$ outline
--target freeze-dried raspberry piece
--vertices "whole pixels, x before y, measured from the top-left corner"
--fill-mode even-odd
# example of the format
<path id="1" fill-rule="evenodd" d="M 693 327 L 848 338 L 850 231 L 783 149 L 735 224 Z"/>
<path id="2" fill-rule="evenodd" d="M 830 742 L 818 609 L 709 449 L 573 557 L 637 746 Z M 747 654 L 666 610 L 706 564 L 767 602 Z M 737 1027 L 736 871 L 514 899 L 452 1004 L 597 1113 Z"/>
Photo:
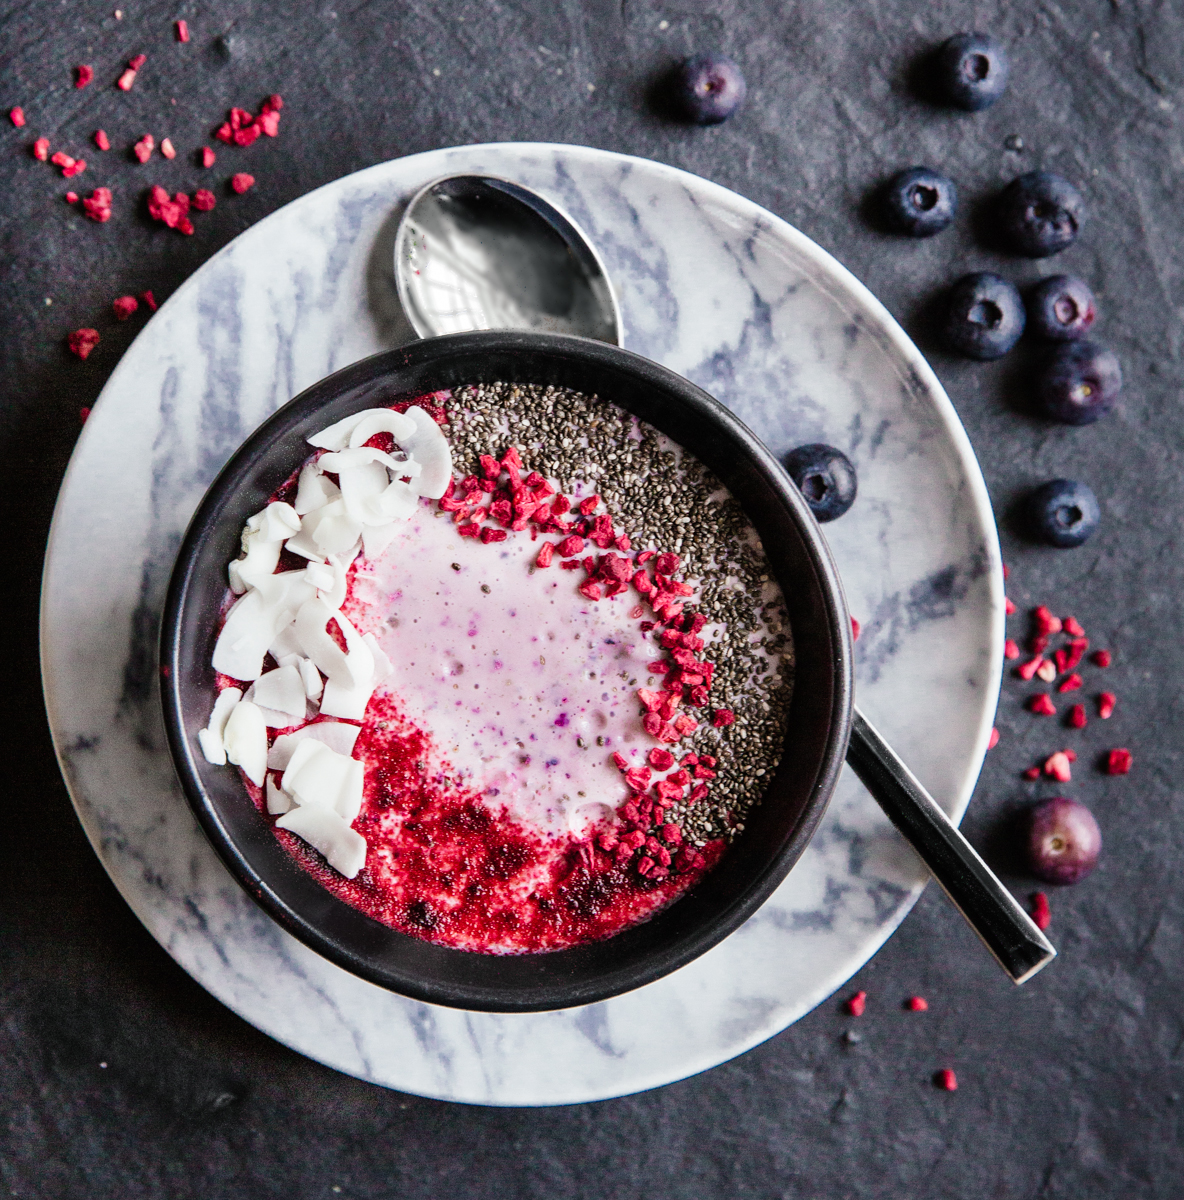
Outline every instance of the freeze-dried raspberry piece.
<path id="1" fill-rule="evenodd" d="M 1037 892 L 1032 894 L 1031 899 L 1032 909 L 1031 914 L 1033 921 L 1041 931 L 1047 929 L 1051 921 L 1050 907 L 1046 893 Z"/>
<path id="2" fill-rule="evenodd" d="M 1124 775 L 1130 772 L 1132 761 L 1132 755 L 1129 749 L 1123 748 L 1119 748 L 1110 750 L 1106 758 L 1106 773 L 1110 775 Z"/>
<path id="3" fill-rule="evenodd" d="M 74 161 L 73 157 L 67 154 L 63 151 L 59 151 L 54 153 L 50 160 L 52 164 L 64 168 L 73 165 Z"/>
<path id="4" fill-rule="evenodd" d="M 102 151 L 106 151 L 110 149 L 110 142 L 107 134 L 101 129 L 97 129 L 93 135 L 93 140 L 97 148 Z"/>
<path id="5" fill-rule="evenodd" d="M 187 218 L 189 207 L 189 197 L 184 193 L 177 193 L 174 198 L 170 198 L 166 190 L 157 184 L 150 189 L 148 200 L 148 211 L 152 219 L 159 221 L 174 229 L 179 229 L 182 221 Z"/>
<path id="6" fill-rule="evenodd" d="M 658 555 L 655 565 L 655 570 L 660 574 L 666 576 L 671 576 L 677 570 L 680 565 L 680 559 L 676 554 L 669 552 L 665 552 Z"/>
<path id="7" fill-rule="evenodd" d="M 167 159 L 174 159 L 176 156 L 176 151 L 170 139 L 166 137 L 162 141 L 160 145 L 161 154 Z"/>
<path id="8" fill-rule="evenodd" d="M 150 289 L 140 293 L 140 299 L 143 300 L 150 311 L 156 311 L 158 306 L 153 293 Z"/>
<path id="9" fill-rule="evenodd" d="M 715 710 L 712 723 L 715 728 L 723 728 L 732 725 L 735 720 L 735 714 L 730 710 L 722 708 Z"/>
<path id="10" fill-rule="evenodd" d="M 40 161 L 47 161 L 49 157 L 50 141 L 45 137 L 41 137 L 34 142 L 32 148 L 32 153 L 34 157 Z"/>
<path id="11" fill-rule="evenodd" d="M 253 176 L 244 172 L 240 172 L 233 175 L 230 182 L 232 188 L 235 193 L 240 195 L 244 193 L 254 186 L 255 180 Z"/>
<path id="12" fill-rule="evenodd" d="M 84 88 L 92 82 L 94 77 L 94 71 L 92 67 L 88 65 L 79 65 L 74 68 L 75 76 L 75 80 L 74 85 L 76 89 Z"/>
<path id="13" fill-rule="evenodd" d="M 147 61 L 147 54 L 140 53 L 134 56 L 128 63 L 128 68 L 134 71 L 138 71 Z"/>
<path id="14" fill-rule="evenodd" d="M 580 514 L 588 517 L 596 508 L 600 503 L 600 498 L 596 493 L 583 499 L 578 506 Z"/>
<path id="15" fill-rule="evenodd" d="M 277 137 L 278 131 L 280 116 L 279 112 L 273 111 L 265 111 L 260 114 L 256 121 L 256 126 L 261 132 L 270 137 Z"/>
<path id="16" fill-rule="evenodd" d="M 216 204 L 216 199 L 214 194 L 211 190 L 202 188 L 195 191 L 192 200 L 192 205 L 195 210 L 202 212 L 207 212 L 212 210 Z"/>
<path id="17" fill-rule="evenodd" d="M 134 144 L 132 148 L 135 158 L 142 164 L 146 163 L 150 158 L 155 147 L 155 138 L 150 134 L 144 134 L 141 139 Z"/>
<path id="18" fill-rule="evenodd" d="M 544 542 L 536 558 L 536 566 L 540 568 L 546 568 L 550 566 L 553 556 L 555 548 L 553 543 L 549 542 Z"/>
<path id="19" fill-rule="evenodd" d="M 216 163 L 216 154 L 209 146 L 200 148 L 200 163 L 203 168 L 210 168 Z"/>
<path id="20" fill-rule="evenodd" d="M 18 128 L 24 127 L 26 120 L 23 109 L 19 106 L 15 106 L 9 110 L 9 117 L 12 124 Z"/>
<path id="21" fill-rule="evenodd" d="M 187 43 L 190 39 L 188 26 L 186 20 L 180 19 L 175 21 L 175 36 L 177 41 L 181 43 Z"/>
<path id="22" fill-rule="evenodd" d="M 100 336 L 97 330 L 90 328 L 81 328 L 69 334 L 67 339 L 68 349 L 84 361 L 100 341 Z"/>
<path id="23" fill-rule="evenodd" d="M 80 174 L 85 170 L 87 165 L 85 160 L 78 159 L 73 161 L 71 164 L 62 168 L 62 176 L 65 178 L 71 178 Z"/>
<path id="24" fill-rule="evenodd" d="M 261 129 L 259 125 L 253 123 L 233 131 L 233 141 L 236 146 L 242 147 L 246 147 L 254 143 L 260 135 Z"/>
<path id="25" fill-rule="evenodd" d="M 113 302 L 113 308 L 117 320 L 123 321 L 128 319 L 139 308 L 139 303 L 136 297 L 131 295 L 117 297 Z"/>
<path id="26" fill-rule="evenodd" d="M 279 112 L 283 109 L 284 105 L 282 98 L 279 94 L 271 94 L 261 105 L 262 112 Z"/>
<path id="27" fill-rule="evenodd" d="M 82 200 L 83 209 L 86 217 L 99 223 L 103 223 L 110 219 L 111 213 L 112 193 L 110 189 L 103 187 L 93 189 L 91 196 Z"/>
<path id="28" fill-rule="evenodd" d="M 945 1068 L 935 1073 L 934 1080 L 935 1086 L 950 1092 L 956 1091 L 958 1086 L 956 1075 L 952 1069 Z"/>
<path id="29" fill-rule="evenodd" d="M 70 204 L 76 204 L 80 198 L 77 193 L 69 190 L 65 195 L 66 202 Z"/>
<path id="30" fill-rule="evenodd" d="M 215 131 L 214 135 L 217 139 L 229 144 L 233 144 L 234 131 L 229 122 L 225 122 Z"/>
<path id="31" fill-rule="evenodd" d="M 844 1007 L 849 1015 L 857 1017 L 861 1016 L 865 1013 L 867 995 L 866 991 L 860 990 L 850 997 L 845 1003 Z"/>
<path id="32" fill-rule="evenodd" d="M 485 544 L 505 541 L 508 536 L 507 532 L 503 529 L 495 529 L 491 527 L 486 527 L 480 530 L 480 540 Z"/>
<path id="33" fill-rule="evenodd" d="M 1046 694 L 1040 694 L 1030 698 L 1028 703 L 1029 711 L 1036 715 L 1047 715 L 1052 716 L 1056 715 L 1056 709 L 1050 696 Z"/>
<path id="34" fill-rule="evenodd" d="M 588 599 L 594 601 L 599 601 L 601 598 L 601 588 L 599 584 L 593 580 L 589 579 L 579 585 L 578 591 Z"/>
<path id="35" fill-rule="evenodd" d="M 117 88 L 124 91 L 130 90 L 134 83 L 137 71 L 130 67 L 121 74 L 116 83 Z"/>

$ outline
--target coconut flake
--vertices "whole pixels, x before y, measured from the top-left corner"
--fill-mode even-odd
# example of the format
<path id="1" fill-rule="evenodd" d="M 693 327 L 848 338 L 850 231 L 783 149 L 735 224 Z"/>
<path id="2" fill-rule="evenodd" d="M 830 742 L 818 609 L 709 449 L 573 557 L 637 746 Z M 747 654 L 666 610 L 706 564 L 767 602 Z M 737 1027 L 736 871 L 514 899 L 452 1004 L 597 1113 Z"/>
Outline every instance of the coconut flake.
<path id="1" fill-rule="evenodd" d="M 323 680 L 316 666 L 309 659 L 301 657 L 297 666 L 301 675 L 306 697 L 310 700 L 316 700 L 321 696 L 323 689 Z"/>
<path id="2" fill-rule="evenodd" d="M 297 494 L 294 506 L 295 512 L 301 517 L 312 511 L 340 498 L 340 491 L 332 481 L 325 478 L 318 461 L 308 462 L 302 469 L 298 478 Z"/>
<path id="3" fill-rule="evenodd" d="M 386 428 L 401 444 L 404 436 L 409 436 L 413 426 L 401 415 L 388 408 L 374 408 L 360 411 L 345 418 L 311 436 L 306 440 L 313 446 L 333 451 L 343 450 L 350 445 L 352 433 L 368 418 L 378 418 L 391 423 L 387 426 L 377 426 L 363 441 Z"/>
<path id="4" fill-rule="evenodd" d="M 223 740 L 226 756 L 230 762 L 240 766 L 249 779 L 258 786 L 263 786 L 268 752 L 267 737 L 267 727 L 260 709 L 253 703 L 244 699 L 235 705 L 227 721 L 223 736 Z"/>
<path id="5" fill-rule="evenodd" d="M 319 740 L 307 738 L 297 744 L 282 778 L 282 787 L 299 805 L 332 808 L 348 823 L 354 820 L 360 810 L 363 795 L 364 769 L 360 762 L 336 752 Z"/>
<path id="6" fill-rule="evenodd" d="M 338 610 L 332 609 L 321 599 L 311 599 L 299 609 L 295 623 L 296 633 L 304 653 L 324 675 L 343 686 L 351 688 L 369 680 L 373 673 L 373 655 L 351 623 Z M 326 626 L 331 619 L 336 621 L 345 638 L 347 649 L 344 653 L 327 631 Z"/>
<path id="7" fill-rule="evenodd" d="M 362 536 L 363 544 L 366 555 L 371 561 L 377 561 L 386 551 L 398 535 L 400 526 L 395 521 L 384 525 L 370 526 L 364 528 Z"/>
<path id="8" fill-rule="evenodd" d="M 376 434 L 383 432 L 389 432 L 401 446 L 405 439 L 414 436 L 416 429 L 414 420 L 405 415 L 386 408 L 378 408 L 364 411 L 358 415 L 359 419 L 350 433 L 348 443 L 349 447 L 361 447 Z"/>
<path id="9" fill-rule="evenodd" d="M 448 442 L 437 424 L 425 410 L 418 406 L 411 406 L 404 415 L 415 423 L 415 431 L 413 435 L 398 438 L 400 446 L 421 465 L 422 472 L 413 485 L 419 495 L 434 499 L 440 499 L 452 482 L 452 457 Z"/>
<path id="10" fill-rule="evenodd" d="M 286 665 L 286 661 L 292 658 L 303 660 L 303 656 L 299 642 L 296 637 L 294 623 L 289 621 L 279 632 L 269 648 L 269 652 L 280 665 Z"/>
<path id="11" fill-rule="evenodd" d="M 352 720 L 364 720 L 366 709 L 375 688 L 374 680 L 370 680 L 351 686 L 337 683 L 330 679 L 325 685 L 319 709 L 323 715 Z"/>
<path id="12" fill-rule="evenodd" d="M 374 663 L 372 679 L 375 684 L 380 683 L 392 673 L 393 666 L 374 633 L 368 633 L 362 636 L 365 644 L 370 648 Z"/>
<path id="13" fill-rule="evenodd" d="M 270 575 L 249 591 L 232 606 L 217 640 L 213 656 L 213 666 L 216 671 L 240 680 L 255 680 L 263 673 L 263 658 L 282 629 L 291 622 L 300 604 L 314 595 L 313 589 L 303 582 L 302 571 Z"/>
<path id="14" fill-rule="evenodd" d="M 319 721 L 301 728 L 292 733 L 282 734 L 276 738 L 269 752 L 267 765 L 270 770 L 286 770 L 297 746 L 306 739 L 318 740 L 340 755 L 351 758 L 360 730 L 359 726 L 336 721 Z"/>
<path id="15" fill-rule="evenodd" d="M 293 541 L 305 545 L 309 539 L 319 557 L 348 550 L 358 541 L 362 531 L 362 522 L 350 514 L 344 500 L 337 500 L 309 513 L 303 518 L 299 537 L 290 539 L 287 547 L 292 548 Z"/>
<path id="16" fill-rule="evenodd" d="M 303 719 L 306 711 L 306 692 L 300 670 L 294 665 L 287 665 L 259 676 L 254 686 L 254 702 L 258 705 Z"/>
<path id="17" fill-rule="evenodd" d="M 277 819 L 276 826 L 296 835 L 319 851 L 331 866 L 347 878 L 353 879 L 365 864 L 367 846 L 364 838 L 354 830 L 332 809 L 300 806 Z"/>
<path id="18" fill-rule="evenodd" d="M 269 774 L 266 779 L 265 789 L 266 805 L 268 813 L 274 815 L 285 814 L 293 808 L 293 799 L 275 783 L 273 776 Z"/>
<path id="19" fill-rule="evenodd" d="M 207 761 L 215 765 L 225 765 L 227 761 L 223 738 L 225 728 L 232 711 L 242 698 L 242 691 L 234 687 L 228 687 L 221 690 L 216 699 L 206 728 L 198 732 L 198 742 L 203 754 Z"/>

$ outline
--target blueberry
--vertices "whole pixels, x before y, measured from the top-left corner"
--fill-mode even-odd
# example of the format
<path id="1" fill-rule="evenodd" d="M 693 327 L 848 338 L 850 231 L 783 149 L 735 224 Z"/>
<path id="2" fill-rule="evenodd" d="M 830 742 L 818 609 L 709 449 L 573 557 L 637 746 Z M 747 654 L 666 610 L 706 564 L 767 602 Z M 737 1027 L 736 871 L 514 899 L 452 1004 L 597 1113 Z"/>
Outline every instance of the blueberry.
<path id="1" fill-rule="evenodd" d="M 1091 341 L 1082 340 L 1062 344 L 1054 350 L 1036 379 L 1036 397 L 1039 409 L 1049 418 L 1068 424 L 1082 425 L 1094 422 L 1110 409 L 1122 386 L 1122 373 L 1117 357 L 1109 350 Z"/>
<path id="2" fill-rule="evenodd" d="M 947 40 L 937 51 L 935 57 L 936 81 L 939 91 L 949 104 L 971 111 L 979 111 L 992 105 L 1005 91 L 1010 66 L 1009 58 L 1002 44 L 989 35 L 973 32 L 959 34 Z"/>
<path id="3" fill-rule="evenodd" d="M 997 215 L 1000 232 L 1009 250 L 1021 255 L 1034 258 L 1047 257 L 1063 250 L 1076 241 L 1085 217 L 1085 204 L 1080 192 L 1068 181 L 1050 172 L 1034 171 L 1017 177 L 1003 191 L 998 199 Z"/>
<path id="4" fill-rule="evenodd" d="M 1034 806 L 1029 818 L 1028 857 L 1030 868 L 1037 877 L 1049 883 L 1065 885 L 1078 882 L 1094 870 L 1101 849 L 1102 839 L 1096 820 L 1086 806 L 1071 798 L 1057 797 Z"/>
<path id="5" fill-rule="evenodd" d="M 1071 548 L 1084 543 L 1097 528 L 1100 517 L 1099 505 L 1093 490 L 1082 482 L 1064 479 L 1055 479 L 1038 487 L 1027 498 L 1026 507 L 1031 530 L 1039 539 L 1059 548 Z"/>
<path id="6" fill-rule="evenodd" d="M 786 469 L 819 522 L 831 521 L 845 514 L 856 498 L 857 480 L 855 468 L 849 459 L 839 450 L 826 444 L 816 443 L 801 446 L 790 452 L 785 459 Z"/>
<path id="7" fill-rule="evenodd" d="M 974 359 L 988 360 L 1000 357 L 1012 349 L 1024 330 L 1025 313 L 1021 296 L 1014 285 L 997 275 L 986 271 L 966 275 L 957 281 L 948 293 L 941 329 L 943 340 L 950 349 Z"/>
<path id="8" fill-rule="evenodd" d="M 895 231 L 918 238 L 931 236 L 943 230 L 953 221 L 957 205 L 957 192 L 953 181 L 926 167 L 915 166 L 898 173 L 888 181 L 882 192 L 882 210 L 887 224 Z"/>
<path id="9" fill-rule="evenodd" d="M 733 115 L 743 102 L 746 94 L 746 83 L 740 67 L 732 59 L 717 53 L 695 55 L 682 63 L 673 74 L 673 98 L 686 119 L 696 124 L 709 125 L 721 123 Z"/>
<path id="10" fill-rule="evenodd" d="M 1088 333 L 1096 318 L 1096 306 L 1094 297 L 1088 286 L 1079 278 L 1069 275 L 1056 275 L 1043 280 L 1028 293 L 1026 304 L 1029 331 L 1040 337 L 1059 341 L 1076 340 Z"/>

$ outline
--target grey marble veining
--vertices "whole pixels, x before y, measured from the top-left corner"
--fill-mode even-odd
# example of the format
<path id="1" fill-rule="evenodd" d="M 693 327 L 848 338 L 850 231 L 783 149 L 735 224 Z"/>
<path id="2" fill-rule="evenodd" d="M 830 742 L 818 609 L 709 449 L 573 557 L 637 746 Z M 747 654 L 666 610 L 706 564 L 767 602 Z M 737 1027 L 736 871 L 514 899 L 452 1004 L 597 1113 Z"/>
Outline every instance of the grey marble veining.
<path id="1" fill-rule="evenodd" d="M 114 882 L 153 935 L 203 986 L 256 1026 L 305 1054 L 365 1079 L 425 1095 L 487 1104 L 550 1104 L 603 1098 L 661 1084 L 723 1062 L 787 1026 L 841 985 L 896 928 L 919 893 L 925 872 L 848 771 L 812 844 L 780 890 L 742 929 L 697 962 L 641 991 L 584 1009 L 523 1017 L 462 1013 L 404 1000 L 344 973 L 284 934 L 241 892 L 203 839 L 176 785 L 157 710 L 155 639 L 160 606 L 180 534 L 206 486 L 245 435 L 276 407 L 325 374 L 411 337 L 390 278 L 391 248 L 402 203 L 434 176 L 480 170 L 531 185 L 565 208 L 597 243 L 622 301 L 626 345 L 687 375 L 726 403 L 777 451 L 821 439 L 845 449 L 859 468 L 860 499 L 848 515 L 826 529 L 863 634 L 856 648 L 859 703 L 954 816 L 965 810 L 986 745 L 998 689 L 1003 633 L 1000 561 L 988 499 L 966 437 L 932 372 L 881 306 L 827 254 L 773 216 L 724 189 L 659 164 L 571 146 L 503 145 L 437 151 L 380 165 L 316 191 L 253 227 L 202 268 L 157 313 L 114 372 L 81 436 L 57 506 L 44 583 L 41 648 L 50 717 L 59 756 L 80 818 Z"/>

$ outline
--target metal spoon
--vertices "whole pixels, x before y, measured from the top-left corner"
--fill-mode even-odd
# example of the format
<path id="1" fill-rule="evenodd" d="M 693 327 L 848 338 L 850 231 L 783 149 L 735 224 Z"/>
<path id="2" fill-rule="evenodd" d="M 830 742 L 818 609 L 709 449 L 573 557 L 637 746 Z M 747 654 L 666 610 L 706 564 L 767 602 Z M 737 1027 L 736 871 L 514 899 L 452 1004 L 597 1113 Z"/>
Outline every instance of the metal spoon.
<path id="1" fill-rule="evenodd" d="M 413 328 L 421 337 L 483 329 L 507 328 L 575 334 L 621 345 L 621 320 L 615 296 L 602 260 L 570 217 L 527 188 L 489 176 L 458 175 L 435 181 L 413 197 L 401 221 L 396 238 L 394 266 L 400 300 Z M 1011 978 L 1018 984 L 1032 977 L 1057 955 L 1053 946 L 891 748 L 856 707 L 846 760 Z"/>
<path id="2" fill-rule="evenodd" d="M 584 336 L 617 345 L 621 344 L 621 316 L 604 264 L 585 235 L 571 218 L 528 188 L 490 176 L 456 175 L 430 183 L 412 198 L 397 229 L 394 266 L 400 301 L 413 327 L 421 337 L 484 329 L 517 329 Z"/>

